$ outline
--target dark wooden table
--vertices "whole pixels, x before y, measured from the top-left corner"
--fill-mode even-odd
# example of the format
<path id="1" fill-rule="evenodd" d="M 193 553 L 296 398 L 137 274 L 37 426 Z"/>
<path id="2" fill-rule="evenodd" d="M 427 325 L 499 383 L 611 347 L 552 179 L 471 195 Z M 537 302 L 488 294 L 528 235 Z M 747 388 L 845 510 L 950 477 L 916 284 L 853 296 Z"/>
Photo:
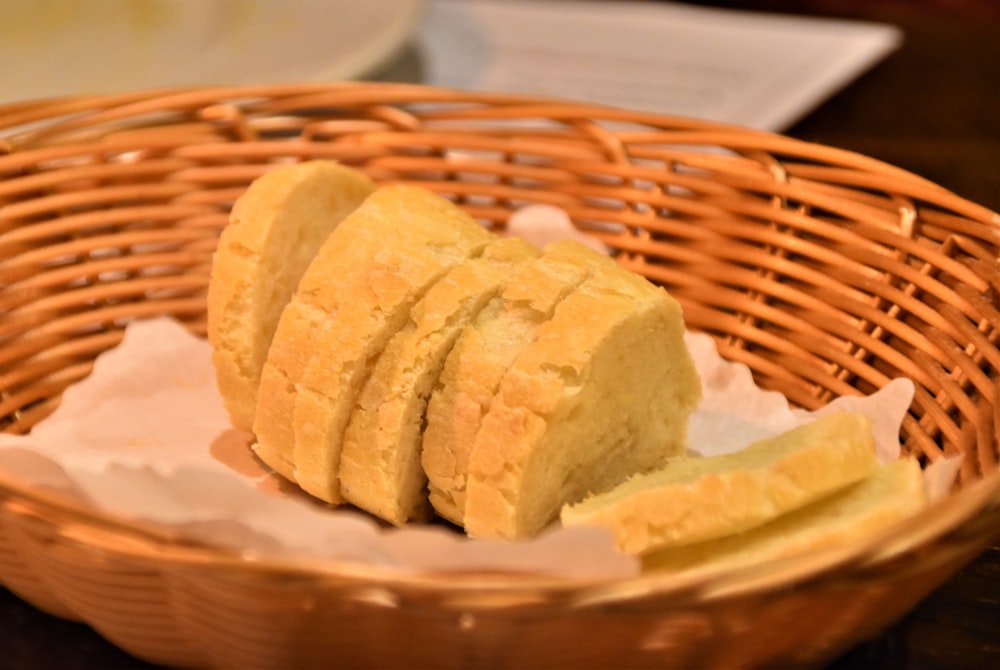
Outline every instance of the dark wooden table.
<path id="1" fill-rule="evenodd" d="M 1000 210 L 1000 3 L 992 0 L 749 0 L 693 3 L 878 20 L 895 23 L 906 31 L 903 47 L 787 131 L 788 135 L 865 153 L 920 174 L 994 210 Z M 969 668 L 1000 668 L 1000 543 L 955 576 L 882 636 L 859 645 L 828 666 L 836 670 L 867 668 L 926 670 Z M 0 588 L 0 668 L 43 670 L 150 668 L 113 647 L 85 626 L 48 617 Z"/>

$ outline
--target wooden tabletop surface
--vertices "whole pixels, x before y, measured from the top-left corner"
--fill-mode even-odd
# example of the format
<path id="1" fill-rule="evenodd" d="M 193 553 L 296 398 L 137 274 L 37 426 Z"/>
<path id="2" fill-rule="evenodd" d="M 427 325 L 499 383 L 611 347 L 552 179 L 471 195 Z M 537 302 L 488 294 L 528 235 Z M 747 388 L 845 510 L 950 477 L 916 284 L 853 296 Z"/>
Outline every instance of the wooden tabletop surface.
<path id="1" fill-rule="evenodd" d="M 896 24 L 905 31 L 903 47 L 785 132 L 792 136 L 865 153 L 917 173 L 977 202 L 1000 212 L 1000 2 L 981 0 L 738 0 L 690 3 L 808 14 L 871 19 Z M 926 670 L 966 668 L 1000 668 L 1000 542 L 932 594 L 912 612 L 878 638 L 861 643 L 828 666 L 836 670 L 867 668 Z M 0 668 L 116 669 L 150 667 L 111 646 L 86 626 L 48 617 L 0 588 L 0 637 L 5 645 L 0 654 Z"/>

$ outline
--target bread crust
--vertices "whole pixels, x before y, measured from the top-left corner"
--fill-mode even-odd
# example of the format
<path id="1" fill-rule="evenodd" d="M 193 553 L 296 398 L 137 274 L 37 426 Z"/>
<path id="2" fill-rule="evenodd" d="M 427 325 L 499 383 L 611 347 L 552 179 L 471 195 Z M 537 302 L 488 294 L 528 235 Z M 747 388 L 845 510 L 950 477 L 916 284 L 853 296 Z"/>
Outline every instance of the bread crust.
<path id="1" fill-rule="evenodd" d="M 283 307 L 290 299 L 312 256 L 329 234 L 376 186 L 362 174 L 331 161 L 317 160 L 273 169 L 256 179 L 233 205 L 228 224 L 222 232 L 214 257 L 207 299 L 208 338 L 212 346 L 217 383 L 225 406 L 235 427 L 249 431 L 253 425 L 261 371 Z"/>

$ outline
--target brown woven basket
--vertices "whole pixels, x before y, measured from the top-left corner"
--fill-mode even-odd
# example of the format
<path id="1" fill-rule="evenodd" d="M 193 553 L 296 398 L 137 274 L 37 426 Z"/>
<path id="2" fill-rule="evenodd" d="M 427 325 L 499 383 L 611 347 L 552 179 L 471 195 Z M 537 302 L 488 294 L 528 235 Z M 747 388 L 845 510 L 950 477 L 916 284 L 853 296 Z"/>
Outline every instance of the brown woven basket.
<path id="1" fill-rule="evenodd" d="M 340 160 L 379 180 L 419 183 L 453 199 L 486 223 L 502 228 L 513 209 L 528 203 L 555 203 L 611 248 L 623 265 L 665 285 L 683 304 L 690 328 L 712 333 L 725 357 L 748 364 L 760 383 L 811 409 L 838 395 L 870 392 L 901 375 L 916 382 L 916 398 L 903 426 L 903 448 L 926 462 L 965 453 L 959 484 L 946 500 L 880 538 L 798 558 L 686 581 L 650 574 L 615 582 L 498 575 L 407 576 L 328 563 L 281 563 L 252 560 L 95 512 L 0 476 L 0 582 L 48 613 L 85 621 L 121 648 L 150 661 L 174 666 L 305 667 L 345 663 L 350 667 L 718 667 L 819 663 L 890 624 L 994 540 L 1000 528 L 1000 478 L 997 435 L 1000 304 L 999 216 L 907 172 L 855 154 L 747 129 L 547 100 L 471 94 L 413 86 L 346 84 L 172 91 L 23 103 L 0 109 L 0 429 L 24 433 L 54 410 L 63 389 L 87 375 L 97 354 L 117 344 L 129 319 L 169 313 L 203 334 L 205 292 L 213 249 L 231 203 L 251 180 L 276 163 L 323 157 Z"/>

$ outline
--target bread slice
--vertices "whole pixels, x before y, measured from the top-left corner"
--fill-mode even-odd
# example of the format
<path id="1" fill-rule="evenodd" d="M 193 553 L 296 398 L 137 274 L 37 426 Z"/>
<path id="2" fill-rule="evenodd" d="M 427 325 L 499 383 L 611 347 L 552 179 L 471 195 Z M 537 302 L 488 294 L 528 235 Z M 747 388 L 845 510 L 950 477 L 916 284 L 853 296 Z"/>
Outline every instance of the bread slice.
<path id="1" fill-rule="evenodd" d="M 441 516 L 459 525 L 463 524 L 467 465 L 473 442 L 503 376 L 518 354 L 536 338 L 539 326 L 551 317 L 557 304 L 589 276 L 594 253 L 576 242 L 555 242 L 545 248 L 541 257 L 522 264 L 508 278 L 500 294 L 488 303 L 463 330 L 449 354 L 427 407 L 421 462 L 428 480 L 430 502 Z"/>
<path id="2" fill-rule="evenodd" d="M 618 485 L 633 474 L 648 471 L 686 451 L 688 417 L 700 400 L 701 382 L 682 337 L 685 329 L 680 305 L 662 289 L 590 249 L 593 276 L 557 305 L 553 318 L 540 327 L 536 340 L 524 350 L 506 373 L 477 434 L 469 461 L 464 526 L 471 536 L 515 539 L 534 535 L 557 517 L 563 505 Z"/>
<path id="3" fill-rule="evenodd" d="M 919 511 L 926 505 L 922 472 L 915 459 L 902 458 L 879 467 L 871 476 L 804 507 L 777 518 L 769 523 L 743 533 L 686 546 L 665 548 L 642 557 L 644 570 L 661 572 L 686 573 L 707 570 L 733 569 L 836 545 L 845 545 L 874 536 Z"/>
<path id="4" fill-rule="evenodd" d="M 870 420 L 863 413 L 835 412 L 730 454 L 703 458 L 679 458 L 658 471 L 634 477 L 619 487 L 564 508 L 561 515 L 564 526 L 601 526 L 613 531 L 619 550 L 633 554 L 643 553 L 662 547 L 690 544 L 749 530 L 872 474 L 878 466 Z"/>
<path id="5" fill-rule="evenodd" d="M 298 293 L 328 296 L 322 302 L 325 311 L 319 329 L 308 322 L 290 331 L 299 348 L 313 352 L 304 368 L 285 368 L 296 387 L 292 414 L 294 478 L 301 488 L 326 502 L 341 503 L 338 471 L 344 431 L 358 395 L 382 349 L 407 320 L 411 307 L 451 268 L 479 254 L 496 237 L 454 204 L 424 189 L 405 186 L 379 188 L 345 223 L 365 231 L 333 256 L 320 255 L 303 277 Z"/>
<path id="6" fill-rule="evenodd" d="M 533 246 L 518 238 L 501 238 L 487 246 L 482 255 L 455 266 L 413 306 L 403 327 L 388 341 L 361 391 L 345 432 L 339 471 L 341 491 L 345 500 L 394 524 L 401 525 L 411 520 L 425 520 L 429 515 L 425 477 L 420 463 L 421 431 L 428 399 L 448 354 L 462 329 L 501 289 L 506 278 L 517 271 L 518 267 L 541 253 Z"/>
<path id="7" fill-rule="evenodd" d="M 289 300 L 308 264 L 331 230 L 375 188 L 373 182 L 360 173 L 330 161 L 318 160 L 274 168 L 255 180 L 234 204 L 226 227 L 222 232 L 214 258 L 207 300 L 208 338 L 212 346 L 212 358 L 222 399 L 235 427 L 249 431 L 253 425 L 260 374 L 282 310 Z"/>

